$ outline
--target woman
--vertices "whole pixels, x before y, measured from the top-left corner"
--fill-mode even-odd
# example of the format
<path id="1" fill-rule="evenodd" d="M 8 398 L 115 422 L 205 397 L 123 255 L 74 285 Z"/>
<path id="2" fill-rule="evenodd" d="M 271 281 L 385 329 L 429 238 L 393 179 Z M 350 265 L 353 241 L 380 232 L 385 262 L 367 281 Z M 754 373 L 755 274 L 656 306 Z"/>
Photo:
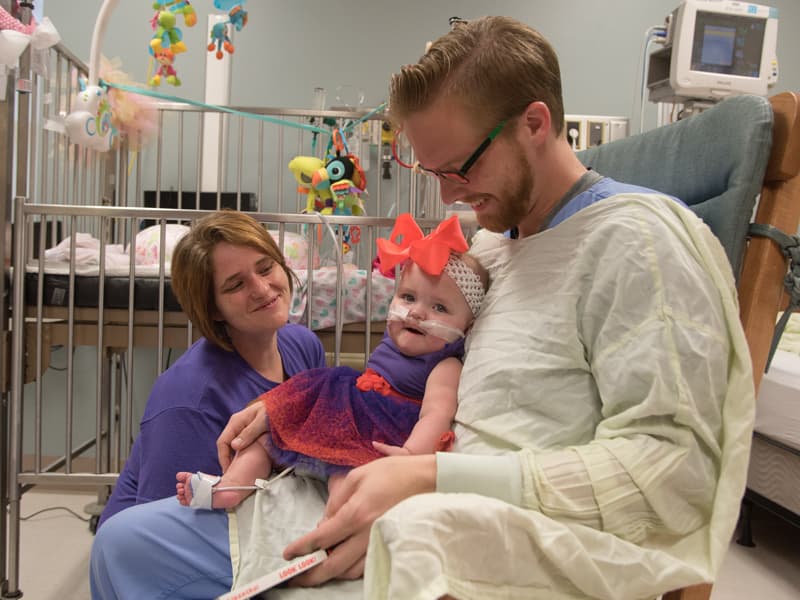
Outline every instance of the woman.
<path id="1" fill-rule="evenodd" d="M 455 216 L 445 221 L 427 237 L 406 213 L 398 218 L 390 240 L 378 240 L 378 257 L 385 270 L 403 264 L 383 341 L 371 355 L 364 376 L 347 367 L 310 370 L 262 395 L 263 402 L 252 403 L 234 416 L 226 430 L 245 434 L 235 423 L 244 420 L 256 427 L 270 425 L 270 444 L 266 436 L 238 452 L 222 478 L 222 495 L 212 504 L 212 479 L 204 473 L 179 472 L 177 488 L 180 504 L 191 505 L 193 494 L 203 499 L 194 504 L 203 508 L 238 508 L 232 512 L 187 510 L 172 498 L 136 507 L 112 519 L 95 538 L 90 567 L 90 589 L 94 600 L 125 600 L 129 598 L 214 598 L 229 591 L 232 585 L 246 584 L 277 568 L 291 571 L 284 559 L 284 546 L 312 530 L 323 517 L 328 494 L 333 500 L 347 484 L 345 471 L 385 455 L 429 455 L 453 441 L 448 434 L 455 411 L 465 336 L 478 313 L 488 285 L 488 274 L 472 256 L 462 253 L 469 248 Z M 256 478 L 268 477 L 275 463 L 282 468 L 293 464 L 300 476 L 275 477 L 265 492 L 239 505 Z M 361 581 L 336 582 L 336 594 L 359 593 Z M 344 578 L 357 578 L 364 563 L 359 562 Z M 336 597 L 328 587 L 319 596 Z M 227 437 L 223 435 L 220 450 L 227 450 Z M 220 462 L 228 467 L 224 451 Z"/>
<path id="2" fill-rule="evenodd" d="M 139 435 L 97 526 L 124 508 L 175 495 L 175 473 L 188 467 L 193 471 L 221 472 L 217 457 L 216 441 L 232 414 L 242 409 L 249 401 L 300 371 L 325 366 L 324 351 L 318 338 L 304 327 L 287 323 L 294 276 L 273 239 L 263 226 L 245 213 L 223 211 L 200 219 L 176 246 L 171 261 L 172 286 L 181 306 L 203 337 L 190 347 L 155 383 L 144 411 Z"/>

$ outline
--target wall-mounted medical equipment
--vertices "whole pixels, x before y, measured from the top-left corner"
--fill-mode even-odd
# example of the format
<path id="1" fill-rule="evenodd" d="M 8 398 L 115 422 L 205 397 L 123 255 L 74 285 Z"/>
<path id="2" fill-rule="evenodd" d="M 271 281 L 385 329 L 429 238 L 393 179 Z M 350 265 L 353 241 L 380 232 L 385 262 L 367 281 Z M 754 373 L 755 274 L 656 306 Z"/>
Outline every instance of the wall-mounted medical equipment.
<path id="1" fill-rule="evenodd" d="M 778 9 L 751 3 L 727 0 L 684 0 L 666 19 L 665 39 L 662 47 L 650 54 L 647 81 L 650 101 L 683 103 L 698 100 L 715 102 L 729 96 L 745 94 L 766 95 L 769 87 L 778 80 L 777 45 Z"/>

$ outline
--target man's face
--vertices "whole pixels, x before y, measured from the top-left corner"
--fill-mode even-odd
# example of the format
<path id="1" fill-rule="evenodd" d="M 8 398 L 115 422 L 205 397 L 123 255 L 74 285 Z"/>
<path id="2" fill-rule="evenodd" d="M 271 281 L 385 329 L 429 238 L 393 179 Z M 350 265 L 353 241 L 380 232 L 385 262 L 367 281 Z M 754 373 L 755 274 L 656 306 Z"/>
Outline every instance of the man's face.
<path id="1" fill-rule="evenodd" d="M 448 205 L 457 201 L 469 204 L 475 213 L 479 225 L 491 231 L 502 232 L 518 225 L 532 209 L 534 177 L 530 163 L 515 135 L 516 118 L 508 121 L 503 132 L 494 139 L 466 173 L 467 183 L 460 183 L 439 176 L 442 201 Z M 414 114 L 405 121 L 403 130 L 414 149 L 418 160 L 426 169 L 457 172 L 487 137 L 488 132 L 480 130 L 459 106 L 440 100 L 427 109 Z"/>

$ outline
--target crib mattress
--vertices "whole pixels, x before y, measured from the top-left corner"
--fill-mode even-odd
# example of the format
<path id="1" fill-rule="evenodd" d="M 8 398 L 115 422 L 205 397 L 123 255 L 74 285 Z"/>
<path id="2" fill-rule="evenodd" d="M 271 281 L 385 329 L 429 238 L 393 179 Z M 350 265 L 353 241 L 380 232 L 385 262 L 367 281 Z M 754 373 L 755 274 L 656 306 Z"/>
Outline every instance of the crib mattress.
<path id="1" fill-rule="evenodd" d="M 760 385 L 756 408 L 755 431 L 765 436 L 800 452 L 800 355 L 778 349 L 774 357 L 769 370 L 763 377 Z"/>
<path id="2" fill-rule="evenodd" d="M 42 289 L 42 304 L 46 306 L 67 306 L 69 302 L 70 281 L 68 275 L 45 273 Z M 133 308 L 137 310 L 158 310 L 159 306 L 160 280 L 155 277 L 135 277 L 133 281 L 134 285 Z M 129 308 L 129 291 L 130 281 L 129 277 L 111 276 L 104 277 L 103 304 L 104 308 L 114 308 L 125 309 Z M 74 281 L 74 303 L 75 307 L 97 308 L 99 304 L 100 277 L 96 275 L 77 275 Z M 37 305 L 39 274 L 27 272 L 25 278 L 25 305 Z M 164 310 L 172 312 L 182 310 L 172 290 L 168 277 L 164 284 Z"/>
<path id="3" fill-rule="evenodd" d="M 341 285 L 342 293 L 342 324 L 364 322 L 369 311 L 372 321 L 385 321 L 395 286 L 394 279 L 347 265 L 342 271 Z M 307 310 L 311 311 L 311 328 L 317 330 L 335 326 L 337 314 L 337 269 L 332 266 L 313 270 L 310 282 L 307 270 L 295 270 L 297 276 L 290 314 L 290 322 L 308 324 Z M 133 309 L 138 310 L 159 310 L 161 285 L 158 265 L 137 265 L 133 282 Z M 68 307 L 70 300 L 69 263 L 49 262 L 45 264 L 42 286 L 42 305 Z M 130 279 L 128 268 L 107 268 L 104 274 L 103 308 L 129 309 Z M 81 265 L 74 273 L 74 307 L 97 308 L 99 303 L 100 279 L 98 266 Z M 25 303 L 30 306 L 37 305 L 40 272 L 37 264 L 27 266 L 25 280 Z M 169 312 L 180 312 L 181 308 L 171 288 L 168 268 L 164 275 L 163 308 Z M 369 284 L 371 303 L 367 303 L 367 288 Z"/>

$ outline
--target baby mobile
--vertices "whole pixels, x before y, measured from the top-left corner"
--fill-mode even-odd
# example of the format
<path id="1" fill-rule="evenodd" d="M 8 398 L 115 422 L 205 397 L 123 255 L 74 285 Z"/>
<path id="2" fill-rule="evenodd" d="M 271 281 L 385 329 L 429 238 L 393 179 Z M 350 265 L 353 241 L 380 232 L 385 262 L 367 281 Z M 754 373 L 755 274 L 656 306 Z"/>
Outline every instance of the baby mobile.
<path id="1" fill-rule="evenodd" d="M 174 86 L 182 85 L 175 66 L 176 55 L 187 51 L 182 32 L 177 25 L 180 16 L 182 16 L 186 27 L 193 27 L 197 22 L 197 15 L 189 0 L 158 0 L 152 5 L 156 12 L 150 22 L 153 33 L 149 46 L 149 52 L 158 65 L 155 73 L 148 81 L 149 85 L 156 87 L 163 81 Z M 234 50 L 229 31 L 230 26 L 239 32 L 248 22 L 248 13 L 244 9 L 245 0 L 214 0 L 214 8 L 227 12 L 227 18 L 214 24 L 209 34 L 211 41 L 208 46 L 208 51 L 214 52 L 217 59 L 223 59 L 223 49 L 232 55 Z"/>
<path id="2" fill-rule="evenodd" d="M 135 85 L 114 65 L 101 65 L 100 47 L 110 16 L 120 0 L 104 0 L 99 12 L 92 41 L 88 78 L 80 81 L 80 89 L 73 101 L 73 111 L 65 117 L 65 128 L 72 142 L 97 151 L 108 151 L 117 137 L 123 135 L 130 140 L 132 132 L 136 134 L 140 147 L 155 127 L 154 110 L 143 103 L 126 101 L 128 96 L 166 98 L 160 92 Z M 324 122 L 330 129 L 325 129 L 312 124 L 287 121 L 265 115 L 247 114 L 226 106 L 213 106 L 181 98 L 184 103 L 312 131 L 312 156 L 299 156 L 290 161 L 289 168 L 298 183 L 298 189 L 306 198 L 304 213 L 318 214 L 323 222 L 326 215 L 345 215 L 362 216 L 366 214 L 362 198 L 366 193 L 366 176 L 357 156 L 347 148 L 346 136 L 386 106 L 382 104 L 358 119 L 339 128 L 333 120 Z M 153 35 L 149 44 L 149 53 L 160 65 L 157 72 L 148 80 L 151 87 L 159 86 L 162 81 L 177 86 L 181 83 L 174 64 L 176 56 L 188 51 L 178 24 L 180 18 L 187 28 L 197 24 L 197 14 L 189 0 L 156 0 L 152 5 L 156 12 L 151 20 Z M 218 60 L 235 51 L 230 38 L 231 30 L 240 31 L 248 22 L 248 15 L 244 8 L 245 0 L 214 0 L 214 7 L 227 13 L 211 27 L 208 49 Z M 360 227 L 353 225 L 341 225 L 342 245 L 338 250 L 347 255 L 360 240 Z M 330 141 L 322 159 L 315 156 L 317 134 L 330 134 Z M 123 113 L 127 115 L 123 124 L 120 120 Z"/>
<path id="3" fill-rule="evenodd" d="M 100 49 L 110 17 L 121 0 L 103 0 L 95 24 L 90 55 L 88 77 L 79 79 L 80 89 L 73 99 L 72 110 L 64 119 L 65 130 L 72 142 L 96 151 L 104 152 L 110 149 L 121 134 L 132 129 L 141 144 L 155 126 L 151 121 L 155 113 L 146 101 L 129 99 L 134 95 L 141 98 L 156 94 L 131 84 L 130 78 L 117 68 L 106 69 L 102 80 L 100 76 L 102 70 Z M 150 22 L 153 34 L 149 44 L 149 53 L 159 65 L 154 75 L 147 80 L 151 87 L 158 87 L 162 81 L 175 86 L 181 85 L 175 65 L 175 56 L 188 51 L 177 21 L 182 17 L 185 26 L 192 27 L 197 23 L 197 15 L 189 0 L 156 0 L 151 5 L 156 11 Z M 227 12 L 227 18 L 212 29 L 210 35 L 216 48 L 216 40 L 220 39 L 220 47 L 232 53 L 233 49 L 228 32 L 228 25 L 239 30 L 247 23 L 247 12 L 242 8 L 247 0 L 214 0 L 214 7 Z"/>

